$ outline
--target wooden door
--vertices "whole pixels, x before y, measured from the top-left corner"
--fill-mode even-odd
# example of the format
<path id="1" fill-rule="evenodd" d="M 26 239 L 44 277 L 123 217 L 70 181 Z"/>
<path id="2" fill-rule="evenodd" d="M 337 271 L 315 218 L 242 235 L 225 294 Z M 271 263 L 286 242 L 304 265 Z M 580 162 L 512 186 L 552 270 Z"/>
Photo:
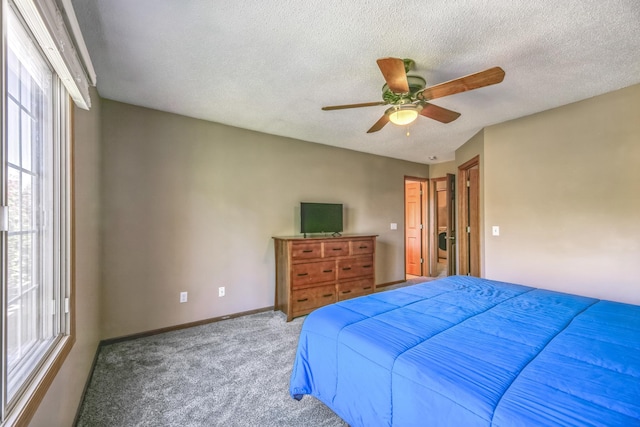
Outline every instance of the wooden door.
<path id="1" fill-rule="evenodd" d="M 422 182 L 406 180 L 405 183 L 405 246 L 406 268 L 406 274 L 418 276 L 422 275 Z"/>
<path id="2" fill-rule="evenodd" d="M 456 240 L 455 202 L 455 175 L 451 174 L 447 174 L 446 188 L 447 210 L 447 276 L 456 275 Z"/>

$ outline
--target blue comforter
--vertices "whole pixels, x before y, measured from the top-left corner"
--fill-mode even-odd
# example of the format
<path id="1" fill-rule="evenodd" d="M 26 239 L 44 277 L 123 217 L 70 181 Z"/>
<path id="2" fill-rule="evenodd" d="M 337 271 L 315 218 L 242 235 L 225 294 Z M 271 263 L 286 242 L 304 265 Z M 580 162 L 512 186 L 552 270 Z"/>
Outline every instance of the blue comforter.
<path id="1" fill-rule="evenodd" d="M 290 383 L 290 394 L 298 400 L 305 394 L 313 395 L 333 410 L 351 426 L 600 426 L 640 426 L 640 307 L 470 277 L 455 276 L 435 281 L 337 303 L 312 312 L 304 321 Z"/>

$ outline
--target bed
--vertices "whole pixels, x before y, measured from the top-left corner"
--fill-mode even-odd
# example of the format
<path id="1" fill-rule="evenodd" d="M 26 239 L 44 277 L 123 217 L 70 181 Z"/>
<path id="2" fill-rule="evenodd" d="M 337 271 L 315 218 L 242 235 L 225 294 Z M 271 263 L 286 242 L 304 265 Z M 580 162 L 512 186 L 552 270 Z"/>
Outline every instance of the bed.
<path id="1" fill-rule="evenodd" d="M 454 276 L 341 302 L 315 310 L 304 320 L 290 382 L 290 395 L 297 400 L 310 394 L 323 402 L 352 427 L 367 426 L 640 426 L 640 306 L 618 303 L 512 284 L 464 276 Z"/>

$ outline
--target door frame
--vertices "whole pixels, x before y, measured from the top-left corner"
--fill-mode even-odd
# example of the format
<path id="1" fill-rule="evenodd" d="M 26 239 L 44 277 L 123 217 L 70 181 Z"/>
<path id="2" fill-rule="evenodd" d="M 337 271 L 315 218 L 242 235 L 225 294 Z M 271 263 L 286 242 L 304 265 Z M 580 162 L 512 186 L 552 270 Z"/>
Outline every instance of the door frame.
<path id="1" fill-rule="evenodd" d="M 408 176 L 404 176 L 403 187 L 403 249 L 404 247 L 403 255 L 404 277 L 406 278 L 407 274 L 406 267 L 406 258 L 407 250 L 406 243 L 407 239 L 406 220 L 406 183 L 409 181 L 421 183 L 421 216 L 422 232 L 420 233 L 421 243 L 421 257 L 422 261 L 420 269 L 421 276 L 429 276 L 430 272 L 430 264 L 426 256 L 429 252 L 429 244 L 427 236 L 428 230 L 430 228 L 427 221 L 428 217 L 428 203 L 430 191 L 429 180 L 428 178 Z"/>
<path id="2" fill-rule="evenodd" d="M 457 222 L 455 218 L 456 214 L 456 208 L 455 189 L 456 183 L 454 174 L 447 173 L 444 177 L 432 178 L 429 181 L 429 270 L 431 278 L 438 276 L 438 262 L 439 244 L 438 240 L 439 232 L 438 228 L 437 195 L 437 188 L 438 182 L 446 182 L 447 202 L 447 276 L 456 275 L 456 258 L 455 229 Z"/>
<path id="3" fill-rule="evenodd" d="M 433 277 L 437 276 L 438 250 L 437 214 L 437 183 L 446 180 L 446 177 L 440 177 L 438 178 L 431 178 L 429 181 L 429 276 Z"/>
<path id="4" fill-rule="evenodd" d="M 471 188 L 471 178 L 470 180 L 471 169 L 478 169 L 478 177 L 480 170 L 480 163 L 478 155 L 458 167 L 458 187 L 457 191 L 458 209 L 457 221 L 458 221 L 458 237 L 457 241 L 458 249 L 458 274 L 463 275 L 481 276 L 480 233 L 480 186 L 479 177 L 475 184 L 478 188 Z"/>
<path id="5" fill-rule="evenodd" d="M 453 174 L 448 173 L 446 176 L 447 213 L 447 245 L 447 275 L 451 276 L 456 274 L 457 260 L 457 254 L 456 231 L 457 224 L 456 217 L 456 201 L 455 197 L 457 189 L 456 176 Z"/>

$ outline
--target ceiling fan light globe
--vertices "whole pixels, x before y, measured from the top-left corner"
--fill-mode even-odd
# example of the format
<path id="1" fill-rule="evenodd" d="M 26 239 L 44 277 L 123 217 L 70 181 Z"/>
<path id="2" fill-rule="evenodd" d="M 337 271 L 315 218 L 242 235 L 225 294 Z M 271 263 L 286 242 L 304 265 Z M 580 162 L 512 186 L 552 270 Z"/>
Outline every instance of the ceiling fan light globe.
<path id="1" fill-rule="evenodd" d="M 389 114 L 389 120 L 394 124 L 401 126 L 407 125 L 411 123 L 417 119 L 418 115 L 418 111 L 415 109 L 399 109 L 394 111 Z"/>

